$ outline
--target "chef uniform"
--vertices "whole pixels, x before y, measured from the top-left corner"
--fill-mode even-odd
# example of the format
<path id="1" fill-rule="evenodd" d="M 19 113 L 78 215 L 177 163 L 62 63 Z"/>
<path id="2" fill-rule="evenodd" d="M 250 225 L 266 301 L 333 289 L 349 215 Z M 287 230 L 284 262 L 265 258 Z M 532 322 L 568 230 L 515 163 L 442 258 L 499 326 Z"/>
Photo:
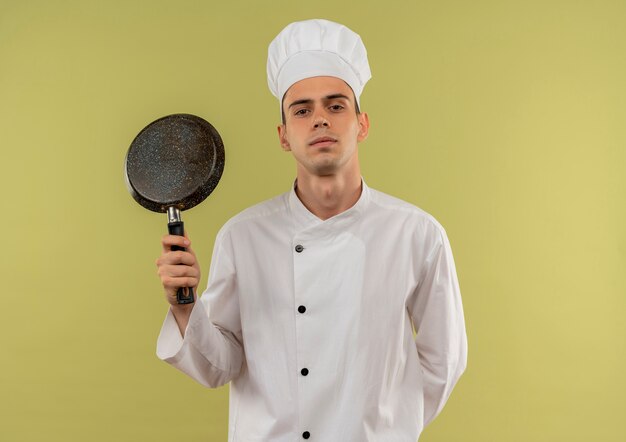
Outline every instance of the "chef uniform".
<path id="1" fill-rule="evenodd" d="M 416 442 L 424 426 L 440 412 L 466 365 L 467 344 L 461 299 L 452 253 L 443 227 L 431 216 L 413 205 L 369 188 L 363 180 L 361 194 L 354 207 L 323 221 L 304 207 L 293 188 L 289 192 L 245 210 L 224 225 L 216 238 L 207 289 L 194 307 L 183 339 L 171 310 L 166 317 L 157 344 L 158 356 L 209 388 L 230 382 L 229 442 L 292 442 L 303 440 L 330 442 Z M 331 75 L 345 80 L 359 96 L 370 75 L 365 50 L 359 37 L 348 28 L 322 19 L 290 24 L 270 45 L 268 64 L 270 88 L 280 100 L 290 85 L 310 76 Z"/>

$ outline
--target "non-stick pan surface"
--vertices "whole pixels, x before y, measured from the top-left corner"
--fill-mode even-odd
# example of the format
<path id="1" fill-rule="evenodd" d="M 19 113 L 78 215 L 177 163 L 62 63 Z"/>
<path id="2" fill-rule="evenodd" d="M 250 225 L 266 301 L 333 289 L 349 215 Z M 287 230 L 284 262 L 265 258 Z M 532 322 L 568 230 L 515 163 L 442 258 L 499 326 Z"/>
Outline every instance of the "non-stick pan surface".
<path id="1" fill-rule="evenodd" d="M 223 171 L 225 159 L 223 143 L 216 129 L 209 123 L 198 116 L 187 114 L 174 114 L 157 119 L 143 129 L 132 142 L 126 157 L 125 173 L 127 186 L 134 199 L 145 208 L 157 212 L 166 212 L 168 207 L 175 207 L 181 210 L 189 209 L 203 201 L 217 186 Z"/>

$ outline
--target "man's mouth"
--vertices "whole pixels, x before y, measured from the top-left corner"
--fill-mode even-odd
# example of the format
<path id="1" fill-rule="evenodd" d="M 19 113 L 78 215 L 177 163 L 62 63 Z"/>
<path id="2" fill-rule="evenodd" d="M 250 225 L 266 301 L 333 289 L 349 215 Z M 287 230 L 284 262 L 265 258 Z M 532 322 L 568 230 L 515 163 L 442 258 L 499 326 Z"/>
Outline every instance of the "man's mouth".
<path id="1" fill-rule="evenodd" d="M 338 141 L 334 138 L 326 136 L 321 136 L 323 137 L 318 137 L 314 139 L 310 142 L 309 143 L 310 146 L 321 147 L 328 146 L 332 144 L 337 142 Z"/>

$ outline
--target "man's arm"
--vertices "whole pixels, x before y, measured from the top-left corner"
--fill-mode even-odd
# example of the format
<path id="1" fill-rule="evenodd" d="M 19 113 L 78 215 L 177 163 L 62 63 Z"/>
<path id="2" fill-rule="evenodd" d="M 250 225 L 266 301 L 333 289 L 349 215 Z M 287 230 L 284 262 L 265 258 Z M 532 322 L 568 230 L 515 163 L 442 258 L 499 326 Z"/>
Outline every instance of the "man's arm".
<path id="1" fill-rule="evenodd" d="M 417 289 L 408 307 L 417 333 L 415 341 L 424 378 L 424 426 L 432 421 L 442 410 L 456 383 L 465 369 L 467 360 L 467 340 L 460 291 L 451 249 L 443 228 L 438 227 L 435 238 L 423 263 L 423 269 Z"/>
<path id="2" fill-rule="evenodd" d="M 199 266 L 193 250 L 183 238 L 169 235 L 163 238 L 163 253 L 157 261 L 160 276 L 170 308 L 163 324 L 157 343 L 157 356 L 206 386 L 215 387 L 223 385 L 238 375 L 244 358 L 238 300 L 235 290 L 235 274 L 233 266 L 222 246 L 222 235 L 218 235 L 212 259 L 208 287 L 204 294 L 192 304 L 178 305 L 176 299 L 177 287 L 197 287 L 200 274 Z M 171 252 L 171 245 L 179 245 L 187 248 L 186 252 Z"/>

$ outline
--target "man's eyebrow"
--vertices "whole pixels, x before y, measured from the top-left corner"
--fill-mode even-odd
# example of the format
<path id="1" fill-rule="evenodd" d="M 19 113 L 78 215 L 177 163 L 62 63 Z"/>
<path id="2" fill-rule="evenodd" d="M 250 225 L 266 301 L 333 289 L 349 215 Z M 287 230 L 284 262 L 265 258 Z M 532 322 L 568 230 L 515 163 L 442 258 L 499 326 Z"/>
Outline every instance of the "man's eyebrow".
<path id="1" fill-rule="evenodd" d="M 326 100 L 330 100 L 338 98 L 342 98 L 347 100 L 350 101 L 350 98 L 344 94 L 338 93 L 336 94 L 329 95 L 325 97 Z"/>
<path id="2" fill-rule="evenodd" d="M 289 108 L 290 108 L 297 105 L 304 104 L 312 103 L 314 101 L 311 99 L 300 99 L 302 100 L 297 100 L 291 103 L 288 107 Z"/>
<path id="3" fill-rule="evenodd" d="M 350 97 L 340 93 L 338 93 L 334 94 L 328 95 L 324 97 L 324 100 L 330 100 L 340 98 L 350 101 Z M 288 108 L 290 108 L 297 105 L 304 104 L 309 104 L 313 102 L 313 99 L 307 98 L 304 99 L 296 100 L 289 105 Z"/>

